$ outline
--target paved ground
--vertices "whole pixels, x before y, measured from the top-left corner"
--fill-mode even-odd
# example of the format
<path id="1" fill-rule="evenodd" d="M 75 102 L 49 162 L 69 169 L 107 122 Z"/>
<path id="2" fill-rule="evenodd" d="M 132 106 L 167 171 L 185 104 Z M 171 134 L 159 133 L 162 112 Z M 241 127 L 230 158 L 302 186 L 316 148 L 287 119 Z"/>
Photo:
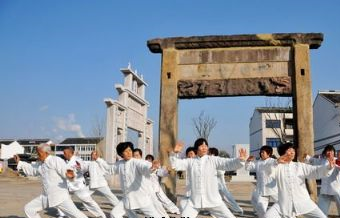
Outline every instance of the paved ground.
<path id="1" fill-rule="evenodd" d="M 30 180 L 26 178 L 18 177 L 12 174 L 8 174 L 5 176 L 0 174 L 0 218 L 24 218 L 23 208 L 25 204 L 35 197 L 41 193 L 41 188 L 39 180 Z M 228 183 L 229 188 L 234 195 L 237 201 L 245 211 L 244 215 L 239 217 L 255 217 L 252 211 L 252 207 L 250 204 L 250 196 L 254 186 L 252 183 Z M 96 194 L 92 195 L 106 214 L 108 216 L 112 206 L 108 204 L 102 196 Z M 49 209 L 40 213 L 43 218 L 56 217 L 56 211 L 53 209 Z M 184 190 L 184 180 L 179 180 L 177 187 L 177 192 L 181 194 Z M 113 189 L 113 192 L 119 197 L 121 193 L 118 189 Z M 334 203 L 331 210 L 331 214 L 336 214 L 336 209 Z M 74 199 L 78 207 L 84 210 L 84 209 L 75 197 Z M 90 217 L 92 217 L 86 211 L 85 213 Z M 199 218 L 206 217 L 204 216 L 200 215 Z M 170 216 L 178 218 L 180 216 Z M 331 217 L 338 217 L 336 216 L 328 216 Z"/>

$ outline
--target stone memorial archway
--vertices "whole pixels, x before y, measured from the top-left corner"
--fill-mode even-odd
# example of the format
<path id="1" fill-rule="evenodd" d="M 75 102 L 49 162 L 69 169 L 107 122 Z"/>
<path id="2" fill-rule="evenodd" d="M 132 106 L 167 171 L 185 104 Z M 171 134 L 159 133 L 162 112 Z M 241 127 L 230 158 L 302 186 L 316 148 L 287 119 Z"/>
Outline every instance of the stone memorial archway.
<path id="1" fill-rule="evenodd" d="M 313 154 L 313 126 L 311 80 L 309 58 L 309 50 L 318 48 L 323 40 L 323 33 L 294 33 L 290 34 L 265 34 L 243 35 L 203 36 L 165 38 L 148 40 L 147 45 L 152 53 L 162 53 L 160 110 L 159 131 L 160 156 L 162 164 L 169 165 L 168 152 L 177 141 L 177 111 L 178 99 L 232 96 L 293 96 L 294 136 L 295 144 L 299 146 L 298 159 L 301 159 L 304 153 Z M 175 189 L 175 174 L 165 183 L 168 194 L 174 199 Z M 315 197 L 315 183 L 310 183 L 310 187 Z"/>

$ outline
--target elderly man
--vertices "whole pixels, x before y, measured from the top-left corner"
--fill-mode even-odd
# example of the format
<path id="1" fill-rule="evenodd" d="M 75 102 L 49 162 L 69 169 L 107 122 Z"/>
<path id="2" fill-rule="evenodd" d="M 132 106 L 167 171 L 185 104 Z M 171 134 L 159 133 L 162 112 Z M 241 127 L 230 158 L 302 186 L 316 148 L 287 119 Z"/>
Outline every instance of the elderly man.
<path id="1" fill-rule="evenodd" d="M 31 164 L 21 161 L 20 160 L 19 156 L 15 155 L 14 158 L 16 161 L 18 170 L 22 169 L 25 174 L 31 176 L 41 176 L 42 184 L 43 187 L 42 194 L 34 199 L 25 206 L 24 210 L 27 218 L 40 218 L 39 211 L 49 207 L 55 207 L 61 210 L 68 216 L 72 218 L 86 218 L 87 216 L 80 211 L 75 205 L 72 200 L 67 189 L 67 184 L 66 179 L 74 179 L 74 173 L 72 169 L 68 169 L 64 161 L 59 157 L 50 155 L 51 149 L 50 145 L 46 144 L 40 144 L 37 148 L 38 158 L 40 162 L 36 164 Z"/>
<path id="2" fill-rule="evenodd" d="M 63 151 L 67 164 L 68 168 L 73 169 L 74 169 L 76 173 L 75 178 L 71 181 L 67 181 L 68 188 L 70 192 L 77 196 L 88 211 L 90 212 L 96 217 L 106 218 L 105 214 L 104 213 L 99 206 L 93 199 L 91 195 L 94 191 L 90 191 L 88 186 L 86 186 L 85 177 L 84 179 L 84 174 L 86 171 L 85 163 L 84 162 L 81 158 L 74 155 L 74 151 L 72 147 L 68 146 L 70 147 L 65 147 Z M 64 214 L 63 213 L 59 211 L 59 216 L 64 216 Z"/>

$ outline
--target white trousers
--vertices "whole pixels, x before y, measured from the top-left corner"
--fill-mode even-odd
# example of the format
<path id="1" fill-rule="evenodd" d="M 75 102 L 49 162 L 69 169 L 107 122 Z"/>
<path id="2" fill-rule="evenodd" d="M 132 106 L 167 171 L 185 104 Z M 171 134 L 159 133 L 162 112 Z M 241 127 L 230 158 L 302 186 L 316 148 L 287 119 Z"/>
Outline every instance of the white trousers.
<path id="1" fill-rule="evenodd" d="M 132 210 L 124 208 L 124 205 L 122 201 L 120 201 L 113 209 L 110 213 L 110 217 L 113 218 L 123 218 L 123 215 L 127 214 L 129 218 L 138 218 L 138 217 L 134 210 Z M 153 204 L 151 204 L 145 207 L 139 208 L 138 207 L 138 211 L 142 212 L 145 217 L 161 218 L 163 217 L 155 208 Z"/>
<path id="2" fill-rule="evenodd" d="M 41 217 L 38 212 L 43 210 L 47 208 L 43 203 L 43 198 L 42 194 L 25 205 L 24 210 L 25 214 L 27 218 L 41 218 Z M 71 198 L 69 198 L 65 200 L 60 204 L 54 207 L 61 210 L 67 216 L 71 218 L 87 218 L 87 216 L 78 209 L 75 205 Z"/>
<path id="3" fill-rule="evenodd" d="M 219 192 L 222 198 L 227 204 L 227 205 L 232 211 L 240 213 L 243 213 L 243 210 L 238 204 L 234 198 L 232 194 L 228 189 L 224 188 L 223 188 L 219 190 Z"/>
<path id="4" fill-rule="evenodd" d="M 201 210 L 204 210 L 209 211 L 212 216 L 218 218 L 235 218 L 235 217 L 230 211 L 225 204 L 222 203 L 220 206 L 208 208 L 194 208 L 192 203 L 191 200 L 188 200 L 185 205 L 181 215 L 181 217 L 188 217 L 193 218 L 197 217 L 197 216 Z"/>
<path id="5" fill-rule="evenodd" d="M 165 209 L 166 209 L 171 213 L 176 214 L 180 214 L 179 208 L 169 199 L 163 191 L 161 188 L 158 193 L 157 191 L 156 194 L 156 195 L 159 201 L 161 202 Z"/>
<path id="6" fill-rule="evenodd" d="M 101 187 L 92 189 L 91 190 L 100 192 L 105 198 L 109 200 L 109 201 L 112 206 L 116 206 L 119 202 L 118 198 L 112 193 L 110 188 L 108 187 L 110 186 L 105 186 Z"/>
<path id="7" fill-rule="evenodd" d="M 266 213 L 264 217 L 267 218 L 285 218 L 282 214 L 280 210 L 280 205 L 279 207 L 278 203 L 275 203 Z M 314 210 L 309 212 L 305 214 L 303 214 L 303 217 L 308 218 L 327 218 L 327 216 L 321 211 L 319 207 L 316 207 Z M 295 217 L 294 215 L 293 217 Z"/>
<path id="8" fill-rule="evenodd" d="M 259 218 L 264 218 L 266 211 L 267 211 L 269 202 L 271 197 L 274 202 L 277 202 L 277 196 L 262 196 L 258 195 L 254 205 L 253 205 L 256 211 Z"/>
<path id="9" fill-rule="evenodd" d="M 319 208 L 323 211 L 324 214 L 328 215 L 329 211 L 329 208 L 332 200 L 334 200 L 338 209 L 338 215 L 340 215 L 340 194 L 336 195 L 327 195 L 321 194 L 319 195 L 318 204 Z"/>
<path id="10" fill-rule="evenodd" d="M 152 202 L 152 203 L 154 206 L 157 212 L 163 216 L 161 217 L 168 218 L 169 218 L 169 216 L 164 208 L 162 203 L 158 198 L 156 195 L 156 193 L 151 190 L 150 189 L 151 193 L 150 195 Z"/>
<path id="11" fill-rule="evenodd" d="M 91 195 L 93 192 L 94 191 L 90 191 L 88 187 L 84 187 L 86 188 L 73 192 L 74 195 L 78 197 L 86 209 L 92 214 L 96 217 L 99 217 L 106 218 L 106 216 L 99 206 L 94 200 L 91 196 Z M 58 209 L 59 216 L 65 216 L 65 214 L 61 211 Z"/>

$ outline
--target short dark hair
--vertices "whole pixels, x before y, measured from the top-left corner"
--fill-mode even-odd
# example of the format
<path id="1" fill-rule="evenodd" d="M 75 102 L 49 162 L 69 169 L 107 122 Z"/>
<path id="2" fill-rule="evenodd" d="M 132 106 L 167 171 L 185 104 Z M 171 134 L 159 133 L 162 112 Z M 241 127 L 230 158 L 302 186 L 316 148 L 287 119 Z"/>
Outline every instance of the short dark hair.
<path id="1" fill-rule="evenodd" d="M 336 153 L 335 149 L 333 145 L 327 145 L 324 149 L 322 153 L 323 156 L 325 156 L 327 151 L 333 151 L 335 156 Z"/>
<path id="2" fill-rule="evenodd" d="M 66 146 L 63 148 L 63 152 L 64 150 L 68 150 L 72 151 L 73 154 L 74 152 L 74 147 L 72 146 Z"/>
<path id="3" fill-rule="evenodd" d="M 129 148 L 133 151 L 134 150 L 134 146 L 132 142 L 122 142 L 118 144 L 116 148 L 117 154 L 122 157 L 123 157 L 122 155 L 124 151 L 128 148 Z"/>
<path id="4" fill-rule="evenodd" d="M 133 149 L 133 153 L 136 152 L 138 152 L 142 158 L 142 150 L 138 148 L 134 148 L 136 149 Z"/>
<path id="5" fill-rule="evenodd" d="M 273 150 L 271 146 L 265 145 L 266 146 L 262 146 L 260 149 L 260 155 L 261 157 L 261 152 L 264 151 L 270 156 L 272 156 L 273 152 Z"/>
<path id="6" fill-rule="evenodd" d="M 194 145 L 194 149 L 197 151 L 199 146 L 203 144 L 204 142 L 208 147 L 208 141 L 204 138 L 199 138 L 195 141 Z"/>
<path id="7" fill-rule="evenodd" d="M 209 149 L 209 153 L 214 156 L 218 156 L 219 154 L 219 150 L 218 149 L 214 147 L 210 147 Z"/>
<path id="8" fill-rule="evenodd" d="M 186 150 L 186 155 L 187 157 L 188 153 L 192 151 L 196 154 L 196 149 L 195 151 L 194 147 L 188 147 Z"/>
<path id="9" fill-rule="evenodd" d="M 150 154 L 148 154 L 147 156 L 146 154 L 145 160 L 150 159 L 153 161 L 154 160 L 154 156 Z"/>
<path id="10" fill-rule="evenodd" d="M 294 145 L 292 144 L 294 143 L 288 142 L 286 143 L 284 143 L 280 145 L 277 149 L 280 156 L 284 155 L 288 149 L 292 148 L 296 150 L 296 146 Z"/>

